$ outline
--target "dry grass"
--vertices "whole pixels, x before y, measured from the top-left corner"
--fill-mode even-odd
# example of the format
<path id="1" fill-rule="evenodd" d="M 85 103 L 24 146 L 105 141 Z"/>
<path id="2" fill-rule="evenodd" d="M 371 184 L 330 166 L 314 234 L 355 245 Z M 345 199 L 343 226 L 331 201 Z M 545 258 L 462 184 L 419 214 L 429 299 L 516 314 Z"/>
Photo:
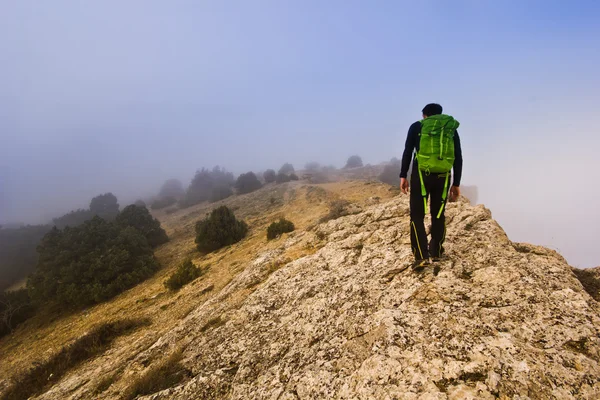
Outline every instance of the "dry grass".
<path id="1" fill-rule="evenodd" d="M 344 198 L 356 204 L 363 204 L 370 196 L 378 196 L 383 200 L 393 196 L 386 185 L 365 185 L 365 181 L 347 181 L 307 186 L 301 182 L 292 182 L 280 185 L 269 185 L 258 191 L 245 195 L 235 196 L 213 204 L 204 203 L 168 214 L 163 210 L 153 213 L 161 222 L 171 240 L 157 249 L 155 254 L 163 268 L 152 277 L 108 302 L 94 306 L 82 312 L 48 318 L 37 316 L 18 327 L 14 334 L 0 339 L 0 353 L 2 357 L 0 364 L 0 388 L 3 381 L 21 374 L 39 357 L 40 348 L 55 353 L 96 326 L 117 317 L 131 315 L 152 317 L 153 325 L 151 329 L 143 327 L 136 330 L 127 338 L 127 342 L 140 341 L 149 345 L 166 332 L 174 327 L 187 314 L 220 292 L 251 260 L 264 251 L 281 246 L 278 241 L 267 242 L 264 232 L 272 221 L 284 216 L 293 221 L 299 233 L 317 222 L 328 210 L 327 203 L 336 199 Z M 251 230 L 243 241 L 205 256 L 198 254 L 195 249 L 194 238 L 194 223 L 212 209 L 223 204 L 236 209 L 236 216 L 249 224 Z M 196 265 L 205 269 L 210 264 L 210 269 L 193 283 L 183 288 L 176 294 L 169 293 L 164 287 L 163 282 L 186 257 L 191 257 Z M 113 344 L 120 350 L 109 356 L 115 365 L 123 364 L 136 354 L 135 349 L 119 342 Z M 304 242 L 286 249 L 285 256 L 292 261 L 317 250 L 304 248 Z M 234 307 L 248 296 L 253 290 L 245 289 L 232 294 L 227 300 L 228 306 Z M 121 373 L 113 376 L 120 386 Z M 109 378 L 102 384 L 110 386 L 113 382 Z M 313 188 L 307 197 L 308 186 Z M 202 290 L 212 286 L 212 290 Z M 271 198 L 276 199 L 272 205 Z"/>
<path id="2" fill-rule="evenodd" d="M 33 395 L 41 393 L 48 389 L 66 373 L 83 362 L 100 354 L 106 350 L 115 339 L 138 327 L 149 324 L 150 320 L 136 320 L 128 319 L 102 324 L 70 344 L 64 347 L 56 354 L 44 361 L 36 363 L 34 367 L 21 376 L 4 392 L 0 399 L 4 400 L 21 399 L 26 399 Z"/>
<path id="3" fill-rule="evenodd" d="M 180 383 L 190 376 L 190 373 L 180 362 L 182 358 L 182 350 L 176 350 L 169 357 L 150 367 L 145 373 L 140 376 L 123 392 L 123 400 L 131 400 L 140 395 L 145 395 L 152 394 L 176 385 Z"/>

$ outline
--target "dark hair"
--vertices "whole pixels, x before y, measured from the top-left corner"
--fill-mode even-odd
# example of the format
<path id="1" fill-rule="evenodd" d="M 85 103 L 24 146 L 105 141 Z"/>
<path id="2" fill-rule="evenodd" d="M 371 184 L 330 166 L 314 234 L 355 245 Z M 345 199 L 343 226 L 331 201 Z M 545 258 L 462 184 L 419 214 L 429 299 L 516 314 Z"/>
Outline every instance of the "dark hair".
<path id="1" fill-rule="evenodd" d="M 441 105 L 434 103 L 430 103 L 425 106 L 422 111 L 423 114 L 429 117 L 430 116 L 442 114 L 443 109 Z"/>

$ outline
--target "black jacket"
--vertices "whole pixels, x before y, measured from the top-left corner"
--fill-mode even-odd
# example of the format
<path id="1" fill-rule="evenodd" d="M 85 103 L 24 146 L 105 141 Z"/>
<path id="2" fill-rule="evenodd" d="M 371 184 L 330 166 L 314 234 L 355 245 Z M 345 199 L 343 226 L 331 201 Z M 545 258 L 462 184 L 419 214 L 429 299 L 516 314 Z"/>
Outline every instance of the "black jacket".
<path id="1" fill-rule="evenodd" d="M 406 178 L 414 151 L 419 151 L 421 124 L 419 120 L 410 126 L 407 137 L 402 159 L 400 178 Z M 453 167 L 454 173 L 453 186 L 460 186 L 462 171 L 463 160 L 462 157 L 462 153 L 458 131 L 456 131 L 454 137 L 454 143 L 455 159 Z M 415 157 L 413 168 L 417 168 L 417 161 Z"/>

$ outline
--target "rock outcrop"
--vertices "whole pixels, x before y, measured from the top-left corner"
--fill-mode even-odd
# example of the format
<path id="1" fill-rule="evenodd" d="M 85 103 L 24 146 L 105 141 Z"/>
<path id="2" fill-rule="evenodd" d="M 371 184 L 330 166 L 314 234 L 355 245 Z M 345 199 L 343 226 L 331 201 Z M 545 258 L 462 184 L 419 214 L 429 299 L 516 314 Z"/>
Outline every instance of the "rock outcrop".
<path id="1" fill-rule="evenodd" d="M 132 359 L 115 358 L 107 368 L 141 372 L 178 349 L 183 351 L 182 363 L 190 372 L 190 378 L 178 385 L 143 398 L 151 399 L 516 399 L 600 399 L 600 306 L 584 289 L 565 260 L 553 250 L 511 241 L 484 206 L 470 206 L 466 200 L 447 205 L 447 253 L 450 258 L 418 274 L 411 270 L 408 198 L 402 196 L 366 207 L 361 213 L 332 220 L 305 232 L 296 232 L 281 241 L 281 246 L 249 262 L 245 269 L 219 294 L 190 313 L 179 325 Z M 84 366 L 38 398 L 89 398 L 97 370 Z M 295 246 L 315 249 L 311 255 L 290 261 L 285 250 Z M 115 398 L 133 376 L 126 376 L 99 397 Z"/>

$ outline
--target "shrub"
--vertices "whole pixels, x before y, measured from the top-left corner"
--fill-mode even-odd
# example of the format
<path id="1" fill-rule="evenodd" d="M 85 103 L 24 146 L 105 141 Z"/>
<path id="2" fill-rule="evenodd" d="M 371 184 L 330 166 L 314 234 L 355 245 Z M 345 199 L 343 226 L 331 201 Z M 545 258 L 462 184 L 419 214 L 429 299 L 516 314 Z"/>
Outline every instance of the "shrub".
<path id="1" fill-rule="evenodd" d="M 21 289 L 16 291 L 0 292 L 0 337 L 13 331 L 16 326 L 31 317 L 34 313 L 34 309 L 26 289 Z"/>
<path id="2" fill-rule="evenodd" d="M 286 164 L 283 164 L 278 173 L 288 175 L 294 172 L 295 172 L 293 165 L 289 163 L 284 163 Z"/>
<path id="3" fill-rule="evenodd" d="M 159 192 L 158 197 L 161 198 L 171 197 L 177 199 L 181 198 L 185 195 L 185 191 L 181 182 L 177 179 L 169 179 L 163 183 Z"/>
<path id="4" fill-rule="evenodd" d="M 244 238 L 248 230 L 248 226 L 245 222 L 237 220 L 233 212 L 225 206 L 221 206 L 211 212 L 210 216 L 204 220 L 198 221 L 195 228 L 196 232 L 196 243 L 199 251 L 208 253 L 216 250 L 222 247 L 238 242 Z"/>
<path id="5" fill-rule="evenodd" d="M 161 227 L 160 222 L 150 214 L 146 207 L 140 207 L 133 205 L 128 205 L 117 217 L 115 222 L 124 228 L 129 226 L 134 228 L 146 237 L 149 245 L 154 248 L 168 241 L 168 237 L 165 231 Z"/>
<path id="6" fill-rule="evenodd" d="M 263 186 L 262 185 L 256 176 L 253 172 L 248 172 L 239 176 L 236 182 L 235 186 L 238 191 L 238 193 L 243 194 L 249 193 L 259 189 Z"/>
<path id="7" fill-rule="evenodd" d="M 159 210 L 165 208 L 174 204 L 178 201 L 175 197 L 167 196 L 169 197 L 165 197 L 154 200 L 151 205 L 151 209 L 155 210 Z"/>
<path id="8" fill-rule="evenodd" d="M 399 177 L 401 166 L 400 161 L 396 159 L 398 161 L 385 165 L 385 166 L 382 172 L 378 177 L 381 182 L 386 183 L 392 186 L 398 186 L 400 181 Z"/>
<path id="9" fill-rule="evenodd" d="M 173 291 L 179 290 L 183 286 L 199 277 L 203 273 L 200 269 L 194 265 L 192 261 L 189 259 L 179 265 L 177 269 L 164 283 L 167 288 Z"/>
<path id="10" fill-rule="evenodd" d="M 290 221 L 282 218 L 277 222 L 271 223 L 267 230 L 267 239 L 270 240 L 274 239 L 284 233 L 292 232 L 295 228 L 294 224 Z"/>
<path id="11" fill-rule="evenodd" d="M 289 177 L 290 181 L 295 181 L 299 180 L 298 176 L 294 173 L 290 174 Z"/>
<path id="12" fill-rule="evenodd" d="M 279 184 L 283 183 L 288 182 L 291 180 L 289 176 L 280 172 L 279 174 L 278 172 L 276 179 L 276 183 Z"/>
<path id="13" fill-rule="evenodd" d="M 104 193 L 106 194 L 99 195 L 95 197 L 91 200 L 89 208 L 92 215 L 96 215 L 102 218 L 109 220 L 115 218 L 119 211 L 119 205 L 115 196 L 111 193 Z"/>
<path id="14" fill-rule="evenodd" d="M 354 155 L 349 157 L 346 164 L 344 168 L 351 168 L 362 167 L 363 165 L 362 159 L 358 155 Z"/>
<path id="15" fill-rule="evenodd" d="M 268 183 L 275 182 L 277 176 L 274 170 L 273 169 L 269 169 L 264 172 L 263 176 L 265 183 Z"/>
<path id="16" fill-rule="evenodd" d="M 213 200 L 217 197 L 214 192 L 216 187 L 230 187 L 234 184 L 235 180 L 232 174 L 216 166 L 212 171 L 203 168 L 203 169 L 197 172 L 188 188 L 184 198 L 180 202 L 181 207 L 188 207 L 204 201 Z M 215 193 L 225 193 L 222 189 L 218 189 Z"/>
<path id="17" fill-rule="evenodd" d="M 110 298 L 149 277 L 159 268 L 146 237 L 133 227 L 122 228 L 97 216 L 78 227 L 70 227 L 60 230 L 55 227 L 45 235 L 38 247 L 39 260 L 35 270 L 28 280 L 27 285 L 31 298 L 36 303 L 52 301 L 69 306 L 81 306 L 100 302 Z"/>

